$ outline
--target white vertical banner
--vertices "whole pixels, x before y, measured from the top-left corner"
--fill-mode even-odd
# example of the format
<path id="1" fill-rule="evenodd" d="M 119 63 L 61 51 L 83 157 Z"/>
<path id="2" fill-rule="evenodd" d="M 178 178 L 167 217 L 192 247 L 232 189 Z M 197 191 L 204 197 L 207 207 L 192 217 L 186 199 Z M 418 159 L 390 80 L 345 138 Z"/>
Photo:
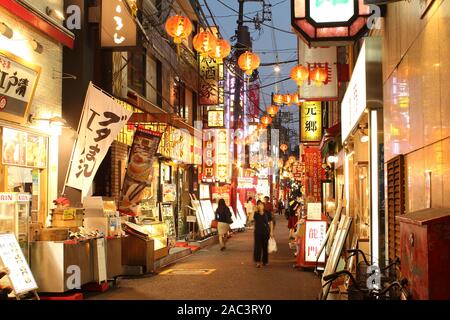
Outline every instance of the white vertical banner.
<path id="1" fill-rule="evenodd" d="M 327 73 L 327 78 L 324 84 L 318 87 L 314 82 L 309 79 L 304 82 L 300 90 L 300 95 L 302 99 L 316 101 L 333 100 L 338 98 L 338 87 L 337 64 L 337 47 L 308 47 L 308 45 L 299 39 L 298 41 L 299 63 L 305 67 L 311 72 L 316 68 L 323 68 Z"/>
<path id="2" fill-rule="evenodd" d="M 82 114 L 78 130 L 78 137 L 73 152 L 66 182 L 66 185 L 82 191 L 82 199 L 86 196 L 98 169 L 114 139 L 116 138 L 121 128 L 125 125 L 132 113 L 124 108 L 110 97 L 90 83 L 88 89 Z"/>

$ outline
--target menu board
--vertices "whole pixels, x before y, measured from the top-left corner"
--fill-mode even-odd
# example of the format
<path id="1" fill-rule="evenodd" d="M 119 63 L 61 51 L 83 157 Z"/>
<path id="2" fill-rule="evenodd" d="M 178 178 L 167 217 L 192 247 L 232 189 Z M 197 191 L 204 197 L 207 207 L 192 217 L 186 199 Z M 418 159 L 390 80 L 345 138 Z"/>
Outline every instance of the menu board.
<path id="1" fill-rule="evenodd" d="M 322 205 L 319 201 L 319 203 L 308 203 L 307 206 L 307 219 L 310 220 L 321 220 L 321 217 Z"/>
<path id="2" fill-rule="evenodd" d="M 37 289 L 38 287 L 33 276 L 15 236 L 10 233 L 5 234 L 0 234 L 0 260 L 5 267 L 9 269 L 9 278 L 14 289 L 15 294 L 18 295 Z"/>
<path id="3" fill-rule="evenodd" d="M 176 199 L 176 185 L 174 184 L 163 184 L 163 202 L 174 202 Z"/>
<path id="4" fill-rule="evenodd" d="M 170 204 L 161 204 L 161 211 L 163 220 L 166 224 L 167 228 L 167 234 L 168 238 L 176 238 L 175 220 L 174 217 L 173 210 L 173 206 Z"/>
<path id="5" fill-rule="evenodd" d="M 212 204 L 210 200 L 200 200 L 201 207 L 204 214 L 205 224 L 206 229 L 209 229 L 211 225 L 212 220 L 216 219 L 215 218 L 215 215 L 214 210 Z"/>
<path id="6" fill-rule="evenodd" d="M 7 128 L 3 128 L 3 143 L 2 147 L 3 155 L 2 160 L 3 164 L 9 165 L 39 168 L 45 168 L 47 164 L 47 138 L 27 133 L 27 132 L 20 131 Z"/>

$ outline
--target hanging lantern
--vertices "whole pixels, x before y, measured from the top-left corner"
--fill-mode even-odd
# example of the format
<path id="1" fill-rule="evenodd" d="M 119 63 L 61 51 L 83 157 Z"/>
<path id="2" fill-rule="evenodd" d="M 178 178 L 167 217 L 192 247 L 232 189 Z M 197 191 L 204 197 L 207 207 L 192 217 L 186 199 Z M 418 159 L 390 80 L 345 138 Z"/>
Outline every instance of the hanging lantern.
<path id="1" fill-rule="evenodd" d="M 288 145 L 284 143 L 280 145 L 280 150 L 281 150 L 285 153 L 288 149 Z"/>
<path id="2" fill-rule="evenodd" d="M 217 39 L 216 44 L 212 51 L 210 51 L 209 56 L 214 59 L 215 59 L 217 63 L 221 63 L 225 57 L 226 58 L 229 55 L 231 51 L 231 47 L 230 43 L 226 40 L 222 39 Z"/>
<path id="3" fill-rule="evenodd" d="M 279 110 L 279 106 L 275 105 L 272 105 L 267 108 L 267 113 L 272 117 L 274 117 L 277 113 Z"/>
<path id="4" fill-rule="evenodd" d="M 296 157 L 294 156 L 290 156 L 288 159 L 288 160 L 290 163 L 294 163 L 296 159 Z"/>
<path id="5" fill-rule="evenodd" d="M 216 38 L 213 34 L 208 31 L 202 31 L 195 36 L 193 40 L 193 45 L 196 51 L 200 53 L 201 56 L 207 56 L 216 46 L 217 39 Z"/>
<path id="6" fill-rule="evenodd" d="M 261 131 L 265 129 L 266 127 L 267 126 L 261 123 L 260 122 L 257 126 L 257 131 L 256 131 L 253 132 L 257 134 L 259 130 L 260 131 Z"/>
<path id="7" fill-rule="evenodd" d="M 279 159 L 278 162 L 278 167 L 283 167 L 284 162 L 283 159 Z"/>
<path id="8" fill-rule="evenodd" d="M 327 79 L 327 74 L 324 68 L 315 68 L 311 73 L 311 79 L 316 85 L 317 86 L 322 86 Z"/>
<path id="9" fill-rule="evenodd" d="M 301 65 L 300 65 L 293 68 L 290 75 L 291 79 L 297 82 L 298 87 L 302 86 L 303 82 L 309 79 L 309 73 L 307 68 Z"/>
<path id="10" fill-rule="evenodd" d="M 253 72 L 253 71 L 259 67 L 260 63 L 260 58 L 255 54 L 251 52 L 247 51 L 246 52 L 240 55 L 238 60 L 238 64 L 241 69 L 246 72 L 246 73 L 249 77 Z"/>
<path id="11" fill-rule="evenodd" d="M 273 100 L 275 104 L 280 104 L 280 106 L 283 102 L 283 95 L 281 94 L 277 94 L 279 93 L 273 95 Z"/>
<path id="12" fill-rule="evenodd" d="M 288 94 L 283 95 L 283 103 L 288 106 L 292 105 L 291 104 L 291 96 L 288 92 Z"/>
<path id="13" fill-rule="evenodd" d="M 292 104 L 300 105 L 300 98 L 298 93 L 295 93 L 291 95 L 291 100 Z"/>
<path id="14" fill-rule="evenodd" d="M 167 32 L 173 39 L 175 44 L 180 44 L 183 39 L 187 39 L 192 32 L 193 29 L 192 24 L 189 18 L 178 15 L 176 15 L 167 19 L 165 26 Z"/>
<path id="15" fill-rule="evenodd" d="M 269 116 L 266 115 L 261 118 L 261 123 L 262 123 L 267 126 L 271 124 L 272 122 L 272 118 Z"/>

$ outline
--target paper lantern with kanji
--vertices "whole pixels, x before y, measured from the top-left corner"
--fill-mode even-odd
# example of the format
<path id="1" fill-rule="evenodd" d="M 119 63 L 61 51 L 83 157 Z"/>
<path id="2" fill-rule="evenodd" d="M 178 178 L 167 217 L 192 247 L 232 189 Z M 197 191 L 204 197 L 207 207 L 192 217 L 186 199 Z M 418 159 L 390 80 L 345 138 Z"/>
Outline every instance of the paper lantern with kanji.
<path id="1" fill-rule="evenodd" d="M 273 100 L 275 104 L 282 104 L 283 102 L 283 95 L 281 94 L 277 94 L 279 93 L 273 95 Z"/>
<path id="2" fill-rule="evenodd" d="M 229 55 L 231 51 L 231 47 L 230 43 L 226 40 L 222 39 L 217 39 L 215 47 L 210 51 L 209 56 L 214 59 L 215 59 L 217 63 L 221 63 L 225 57 L 226 58 Z"/>
<path id="3" fill-rule="evenodd" d="M 283 95 L 283 103 L 288 106 L 292 105 L 291 104 L 291 96 L 290 94 L 287 94 Z"/>
<path id="4" fill-rule="evenodd" d="M 279 106 L 275 105 L 272 105 L 267 108 L 267 113 L 272 117 L 274 117 L 277 113 L 279 110 Z"/>
<path id="5" fill-rule="evenodd" d="M 251 75 L 252 74 L 254 70 L 258 68 L 260 64 L 260 60 L 259 56 L 249 51 L 245 52 L 239 56 L 238 63 L 239 67 L 244 71 L 245 71 L 247 75 Z"/>
<path id="6" fill-rule="evenodd" d="M 180 44 L 183 39 L 187 39 L 192 32 L 193 29 L 191 21 L 186 17 L 180 15 L 176 15 L 167 19 L 165 26 L 167 32 L 173 39 L 175 44 Z"/>
<path id="7" fill-rule="evenodd" d="M 261 118 L 261 123 L 262 123 L 267 126 L 271 124 L 272 122 L 272 118 L 269 116 L 266 115 Z"/>
<path id="8" fill-rule="evenodd" d="M 207 31 L 201 31 L 203 32 L 200 32 L 194 37 L 193 41 L 193 45 L 196 51 L 200 53 L 201 56 L 207 56 L 214 48 L 215 50 L 217 40 L 216 38 L 211 32 Z"/>
<path id="9" fill-rule="evenodd" d="M 303 82 L 307 80 L 309 77 L 309 73 L 307 68 L 302 65 L 300 65 L 295 67 L 294 67 L 291 72 L 290 76 L 292 80 L 296 81 L 296 82 L 298 86 L 302 86 Z"/>
<path id="10" fill-rule="evenodd" d="M 313 69 L 313 70 L 311 73 L 311 81 L 312 81 L 318 86 L 322 86 L 325 82 L 327 79 L 327 73 L 325 69 L 317 67 L 318 68 Z"/>

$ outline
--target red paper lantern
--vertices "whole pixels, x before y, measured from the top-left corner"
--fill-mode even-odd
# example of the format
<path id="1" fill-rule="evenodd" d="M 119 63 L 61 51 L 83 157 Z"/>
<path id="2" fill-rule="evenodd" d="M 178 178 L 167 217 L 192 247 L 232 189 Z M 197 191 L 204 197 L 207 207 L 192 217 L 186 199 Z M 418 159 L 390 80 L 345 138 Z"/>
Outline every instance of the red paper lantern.
<path id="1" fill-rule="evenodd" d="M 167 19 L 165 26 L 166 31 L 173 39 L 175 44 L 181 44 L 182 39 L 187 39 L 192 32 L 192 24 L 189 18 L 180 15 L 176 15 Z"/>

